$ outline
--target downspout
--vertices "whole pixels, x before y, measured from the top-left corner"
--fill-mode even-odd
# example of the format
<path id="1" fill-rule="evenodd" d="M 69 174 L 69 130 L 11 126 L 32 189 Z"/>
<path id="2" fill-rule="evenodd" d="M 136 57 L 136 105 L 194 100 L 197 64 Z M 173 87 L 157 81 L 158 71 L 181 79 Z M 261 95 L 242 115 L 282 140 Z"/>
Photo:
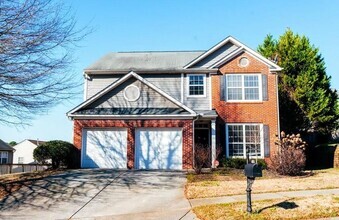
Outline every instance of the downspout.
<path id="1" fill-rule="evenodd" d="M 280 118 L 279 103 L 279 90 L 278 86 L 279 88 L 278 81 L 278 73 L 276 73 L 276 100 L 277 104 L 276 102 L 277 110 L 277 121 L 278 129 L 277 127 L 278 133 L 278 138 L 280 139 L 281 137 L 280 132 L 281 134 L 280 127 Z"/>

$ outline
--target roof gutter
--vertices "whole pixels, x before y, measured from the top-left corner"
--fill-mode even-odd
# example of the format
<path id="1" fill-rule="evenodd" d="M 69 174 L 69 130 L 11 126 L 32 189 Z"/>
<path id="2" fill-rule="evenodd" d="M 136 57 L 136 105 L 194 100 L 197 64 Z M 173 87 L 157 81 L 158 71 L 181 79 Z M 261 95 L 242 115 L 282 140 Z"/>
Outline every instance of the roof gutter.
<path id="1" fill-rule="evenodd" d="M 173 115 L 79 115 L 69 114 L 67 115 L 70 120 L 79 119 L 129 119 L 133 120 L 138 119 L 158 119 L 162 118 L 171 119 L 192 119 L 197 116 L 195 115 L 197 114 L 193 114 Z"/>
<path id="2" fill-rule="evenodd" d="M 150 73 L 154 74 L 169 73 L 217 73 L 218 71 L 218 69 L 217 68 L 209 69 L 191 68 L 189 69 L 168 69 L 150 70 L 146 70 L 148 69 L 142 70 L 135 69 L 123 70 L 97 70 L 85 69 L 84 72 L 86 74 L 126 74 L 132 71 L 140 73 Z"/>

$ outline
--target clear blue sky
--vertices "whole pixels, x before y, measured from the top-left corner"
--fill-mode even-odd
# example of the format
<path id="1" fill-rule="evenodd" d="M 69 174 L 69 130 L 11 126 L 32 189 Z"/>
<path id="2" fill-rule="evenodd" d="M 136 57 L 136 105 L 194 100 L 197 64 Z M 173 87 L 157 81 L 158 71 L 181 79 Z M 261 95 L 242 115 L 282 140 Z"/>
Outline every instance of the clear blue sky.
<path id="1" fill-rule="evenodd" d="M 226 37 L 231 35 L 255 50 L 269 32 L 275 37 L 280 36 L 287 28 L 291 28 L 294 32 L 308 36 L 313 44 L 319 48 L 325 60 L 328 74 L 332 76 L 332 87 L 339 90 L 339 52 L 338 48 L 339 30 L 339 1 L 300 1 L 253 1 L 247 0 L 237 1 L 231 0 L 215 1 L 211 0 L 207 1 L 157 0 L 148 1 L 144 0 L 97 1 L 91 0 L 74 0 L 65 2 L 75 11 L 79 27 L 89 25 L 96 30 L 80 43 L 81 47 L 77 48 L 75 55 L 77 61 L 74 65 L 74 71 L 82 76 L 82 70 L 108 52 L 119 51 L 166 50 L 187 50 L 208 49 Z M 82 88 L 79 88 L 79 97 L 52 108 L 47 115 L 36 115 L 35 120 L 31 121 L 31 126 L 23 127 L 10 127 L 6 125 L 0 125 L 0 139 L 7 141 L 20 141 L 24 139 L 33 139 L 48 140 L 57 139 L 72 141 L 72 122 L 65 117 L 66 112 L 82 101 Z"/>

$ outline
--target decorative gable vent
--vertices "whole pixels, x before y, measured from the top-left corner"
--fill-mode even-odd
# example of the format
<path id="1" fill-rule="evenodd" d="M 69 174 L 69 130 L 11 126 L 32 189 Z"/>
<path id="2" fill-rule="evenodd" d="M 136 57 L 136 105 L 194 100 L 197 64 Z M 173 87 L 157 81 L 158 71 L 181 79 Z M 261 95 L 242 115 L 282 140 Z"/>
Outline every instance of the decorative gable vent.
<path id="1" fill-rule="evenodd" d="M 244 57 L 242 57 L 241 59 L 240 57 L 239 64 L 240 67 L 245 67 L 249 65 L 249 61 L 248 58 Z"/>
<path id="2" fill-rule="evenodd" d="M 140 90 L 137 86 L 133 85 L 131 85 L 127 86 L 124 90 L 124 94 L 123 92 L 125 100 L 130 101 L 130 102 L 138 100 L 140 96 Z"/>

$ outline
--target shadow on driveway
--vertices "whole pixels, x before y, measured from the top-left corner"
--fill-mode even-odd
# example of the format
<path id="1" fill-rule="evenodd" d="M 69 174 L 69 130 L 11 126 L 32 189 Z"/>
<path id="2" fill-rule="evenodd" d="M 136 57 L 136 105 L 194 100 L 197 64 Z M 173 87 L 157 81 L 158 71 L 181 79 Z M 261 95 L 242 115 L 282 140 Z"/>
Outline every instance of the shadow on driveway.
<path id="1" fill-rule="evenodd" d="M 184 172 L 134 171 L 108 170 L 96 169 L 94 170 L 78 170 L 68 171 L 64 173 L 34 181 L 21 183 L 20 186 L 14 184 L 3 186 L 8 190 L 12 187 L 21 187 L 18 191 L 9 194 L 0 201 L 0 218 L 5 219 L 68 219 L 72 217 L 77 218 L 112 216 L 123 216 L 134 215 L 137 213 L 162 212 L 171 205 L 186 212 L 189 205 L 183 194 L 183 187 L 186 180 Z"/>

